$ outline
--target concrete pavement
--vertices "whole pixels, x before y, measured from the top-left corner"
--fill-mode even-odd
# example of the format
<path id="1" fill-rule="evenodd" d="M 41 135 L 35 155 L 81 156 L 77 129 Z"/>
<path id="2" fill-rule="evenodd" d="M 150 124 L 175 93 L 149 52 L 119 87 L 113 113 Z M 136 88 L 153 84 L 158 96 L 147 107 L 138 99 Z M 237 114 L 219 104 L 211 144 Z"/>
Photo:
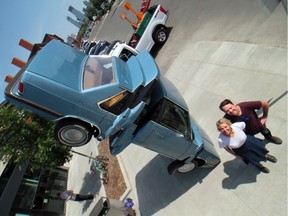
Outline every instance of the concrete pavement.
<path id="1" fill-rule="evenodd" d="M 253 216 L 272 215 L 287 216 L 287 15 L 281 3 L 276 5 L 276 1 L 233 1 L 217 0 L 218 8 L 211 1 L 205 2 L 191 1 L 198 10 L 188 17 L 189 11 L 183 11 L 183 16 L 187 14 L 185 22 L 195 26 L 189 35 L 180 33 L 182 27 L 173 16 L 173 10 L 186 6 L 190 1 L 177 1 L 177 8 L 163 0 L 158 2 L 165 4 L 172 14 L 168 21 L 168 26 L 174 26 L 167 42 L 157 55 L 156 60 L 162 73 L 175 84 L 182 94 L 190 108 L 190 112 L 202 129 L 214 143 L 222 161 L 215 169 L 199 169 L 184 175 L 177 174 L 169 176 L 166 169 L 171 160 L 153 152 L 132 144 L 119 155 L 121 163 L 127 178 L 127 182 L 131 187 L 130 197 L 139 205 L 142 215 L 147 216 L 153 215 L 162 216 L 186 215 L 211 216 L 239 216 L 246 215 Z M 219 104 L 225 97 L 237 102 L 252 100 L 267 100 L 270 104 L 268 127 L 273 133 L 283 139 L 283 145 L 277 145 L 268 143 L 266 147 L 278 160 L 277 164 L 265 163 L 271 172 L 267 174 L 261 173 L 253 166 L 245 164 L 223 150 L 219 149 L 216 142 L 218 134 L 214 123 L 224 114 L 217 108 Z M 69 180 L 68 186 L 77 191 L 97 193 L 101 195 L 105 193 L 99 181 L 89 178 L 86 173 L 89 168 L 88 160 L 75 157 L 70 163 Z M 67 203 L 67 215 L 89 215 L 96 201 L 89 203 Z M 96 143 L 94 139 L 89 145 L 76 149 L 83 152 L 96 154 Z M 233 14 L 232 19 L 227 19 L 227 14 Z M 211 19 L 213 13 L 217 19 Z M 193 22 L 197 16 L 199 21 Z"/>

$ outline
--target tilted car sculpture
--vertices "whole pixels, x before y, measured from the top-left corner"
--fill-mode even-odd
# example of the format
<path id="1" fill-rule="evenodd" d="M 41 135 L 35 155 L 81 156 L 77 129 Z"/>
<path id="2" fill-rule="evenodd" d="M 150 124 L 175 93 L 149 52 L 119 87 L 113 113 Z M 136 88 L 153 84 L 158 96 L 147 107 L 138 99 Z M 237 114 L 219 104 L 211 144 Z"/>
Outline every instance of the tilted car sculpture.
<path id="1" fill-rule="evenodd" d="M 189 115 L 188 108 L 184 100 L 174 86 L 160 74 L 159 70 L 153 58 L 146 50 L 132 57 L 126 62 L 116 57 L 104 56 L 89 56 L 59 41 L 51 41 L 28 62 L 18 73 L 5 89 L 5 96 L 7 100 L 14 104 L 55 122 L 55 134 L 61 143 L 72 147 L 81 146 L 89 142 L 93 134 L 99 141 L 109 137 L 110 153 L 116 155 L 122 151 L 131 143 L 150 149 L 175 160 L 169 166 L 169 174 L 175 171 L 186 172 L 199 166 L 204 165 L 215 167 L 220 161 L 212 143 L 202 138 L 193 120 Z"/>

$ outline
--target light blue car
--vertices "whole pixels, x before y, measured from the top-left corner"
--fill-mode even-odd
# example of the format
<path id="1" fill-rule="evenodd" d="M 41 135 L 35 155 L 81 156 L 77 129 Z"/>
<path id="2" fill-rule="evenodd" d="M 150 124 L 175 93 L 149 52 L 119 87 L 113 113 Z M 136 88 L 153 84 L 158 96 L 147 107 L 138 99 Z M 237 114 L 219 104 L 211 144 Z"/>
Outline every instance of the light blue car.
<path id="1" fill-rule="evenodd" d="M 125 62 L 118 58 L 107 56 L 89 56 L 59 41 L 53 40 L 34 56 L 29 61 L 18 73 L 5 89 L 5 96 L 7 100 L 14 104 L 55 122 L 55 135 L 60 142 L 71 147 L 81 146 L 89 142 L 94 135 L 99 141 L 109 137 L 111 155 L 115 155 L 121 152 L 131 143 L 153 150 L 175 160 L 169 166 L 168 170 L 171 174 L 176 171 L 187 172 L 199 166 L 206 165 L 214 168 L 220 161 L 219 157 L 212 144 L 201 136 L 193 120 L 189 115 L 188 108 L 182 97 L 174 86 L 160 74 L 159 70 L 154 60 L 148 52 L 144 51 Z"/>

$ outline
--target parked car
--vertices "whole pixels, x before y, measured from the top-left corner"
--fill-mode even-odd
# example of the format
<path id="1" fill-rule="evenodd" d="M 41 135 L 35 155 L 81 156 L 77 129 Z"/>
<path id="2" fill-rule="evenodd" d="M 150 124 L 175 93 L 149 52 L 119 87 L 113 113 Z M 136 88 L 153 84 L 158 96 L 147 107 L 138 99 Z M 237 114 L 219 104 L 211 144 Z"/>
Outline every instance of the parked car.
<path id="1" fill-rule="evenodd" d="M 110 45 L 110 43 L 106 41 L 100 41 L 96 42 L 96 44 L 90 48 L 91 49 L 87 51 L 89 52 L 85 52 L 89 55 L 100 55 L 105 54 L 105 53 L 109 47 Z"/>
<path id="2" fill-rule="evenodd" d="M 16 105 L 32 111 L 41 116 L 55 122 L 55 135 L 60 142 L 71 147 L 81 146 L 89 142 L 93 135 L 99 140 L 109 139 L 110 152 L 115 155 L 120 153 L 131 143 L 141 146 L 173 159 L 174 161 L 169 165 L 168 170 L 172 175 L 175 171 L 187 172 L 199 166 L 206 165 L 212 167 L 216 166 L 220 161 L 211 141 L 202 138 L 198 128 L 189 114 L 188 108 L 183 98 L 171 82 L 162 76 L 152 56 L 146 51 L 142 51 L 138 55 L 130 57 L 127 62 L 112 56 L 89 56 L 59 41 L 51 41 L 35 55 L 31 61 L 24 67 L 20 71 L 5 89 L 5 98 Z"/>
<path id="3" fill-rule="evenodd" d="M 99 41 L 92 47 L 88 53 L 88 55 L 103 55 L 114 56 L 118 57 L 124 61 L 126 61 L 132 56 L 134 56 L 138 54 L 139 52 L 124 42 L 119 40 L 115 40 L 115 41 L 110 42 L 112 43 L 105 41 Z"/>
<path id="4" fill-rule="evenodd" d="M 96 45 L 97 45 L 97 42 L 96 41 L 92 41 L 90 42 L 86 42 L 83 47 L 83 49 L 82 49 L 84 53 L 88 54 L 91 49 Z"/>
<path id="5" fill-rule="evenodd" d="M 118 57 L 124 61 L 128 61 L 129 58 L 138 54 L 139 52 L 130 46 L 125 43 L 125 42 L 117 40 L 116 40 L 112 42 L 111 43 L 107 49 L 104 54 L 111 56 L 115 56 Z"/>

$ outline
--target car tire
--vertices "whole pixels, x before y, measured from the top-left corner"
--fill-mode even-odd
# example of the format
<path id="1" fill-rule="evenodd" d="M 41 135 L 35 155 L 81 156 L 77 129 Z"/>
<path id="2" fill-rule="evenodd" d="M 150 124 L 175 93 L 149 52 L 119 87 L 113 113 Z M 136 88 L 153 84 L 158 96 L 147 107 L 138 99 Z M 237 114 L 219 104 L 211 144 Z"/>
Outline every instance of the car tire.
<path id="1" fill-rule="evenodd" d="M 167 30 L 162 27 L 163 28 L 158 28 L 154 31 L 153 35 L 153 39 L 156 44 L 158 45 L 162 45 L 167 41 L 168 35 Z"/>
<path id="2" fill-rule="evenodd" d="M 61 121 L 56 124 L 54 132 L 55 133 L 55 137 L 59 140 L 59 142 L 63 144 L 71 147 L 75 147 L 82 146 L 86 144 L 91 140 L 92 134 L 92 129 L 90 125 L 86 123 L 79 121 L 68 120 L 66 121 Z"/>
<path id="3" fill-rule="evenodd" d="M 190 163 L 186 163 L 183 161 L 176 160 L 169 164 L 168 169 L 168 173 L 171 175 L 175 173 L 175 172 L 182 173 L 186 173 L 191 171 L 197 169 L 199 165 L 197 160 L 190 161 L 192 162 Z"/>

